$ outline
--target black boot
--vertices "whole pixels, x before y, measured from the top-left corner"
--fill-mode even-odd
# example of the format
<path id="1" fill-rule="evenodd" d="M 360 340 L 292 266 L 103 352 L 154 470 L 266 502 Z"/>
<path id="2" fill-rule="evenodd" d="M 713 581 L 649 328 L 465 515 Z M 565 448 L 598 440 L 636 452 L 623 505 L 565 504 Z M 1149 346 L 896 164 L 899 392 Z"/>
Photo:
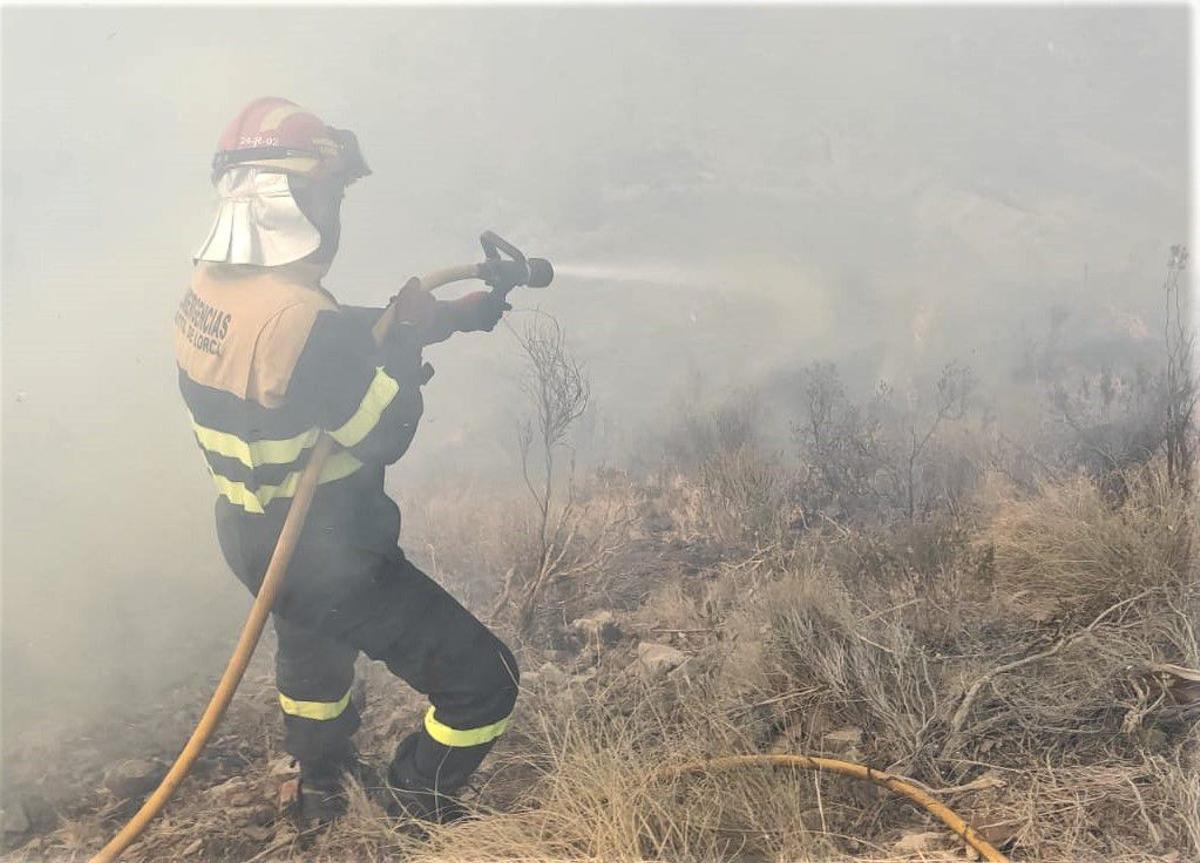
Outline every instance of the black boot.
<path id="1" fill-rule="evenodd" d="M 417 766 L 417 749 L 423 735 L 418 732 L 408 736 L 398 745 L 387 773 L 387 811 L 392 817 L 439 823 L 450 823 L 466 817 L 468 811 L 454 795 L 466 777 L 450 776 L 448 782 L 438 782 L 433 777 L 422 775 Z"/>
<path id="2" fill-rule="evenodd" d="M 340 757 L 300 762 L 299 798 L 297 804 L 297 818 L 301 829 L 326 825 L 346 813 L 348 801 L 344 787 L 345 775 L 358 777 L 360 767 L 356 752 L 351 751 Z"/>

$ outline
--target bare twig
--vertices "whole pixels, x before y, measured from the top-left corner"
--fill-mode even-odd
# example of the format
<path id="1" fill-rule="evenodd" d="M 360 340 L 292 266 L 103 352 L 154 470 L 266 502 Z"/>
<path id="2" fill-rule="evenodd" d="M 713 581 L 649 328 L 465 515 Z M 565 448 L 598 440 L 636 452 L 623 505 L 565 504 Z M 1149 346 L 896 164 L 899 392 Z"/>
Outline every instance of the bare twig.
<path id="1" fill-rule="evenodd" d="M 518 435 L 522 479 L 533 500 L 537 518 L 535 559 L 531 571 L 521 587 L 517 615 L 518 625 L 526 629 L 532 621 L 534 608 L 548 585 L 562 574 L 565 562 L 573 552 L 579 529 L 576 507 L 573 452 L 571 456 L 564 501 L 561 496 L 559 477 L 561 450 L 567 449 L 566 440 L 569 429 L 586 411 L 590 398 L 590 383 L 582 365 L 569 351 L 563 332 L 556 319 L 543 313 L 516 336 L 528 359 L 522 386 L 529 400 L 532 415 L 519 426 Z M 498 613 L 514 592 L 511 575 L 494 613 Z"/>

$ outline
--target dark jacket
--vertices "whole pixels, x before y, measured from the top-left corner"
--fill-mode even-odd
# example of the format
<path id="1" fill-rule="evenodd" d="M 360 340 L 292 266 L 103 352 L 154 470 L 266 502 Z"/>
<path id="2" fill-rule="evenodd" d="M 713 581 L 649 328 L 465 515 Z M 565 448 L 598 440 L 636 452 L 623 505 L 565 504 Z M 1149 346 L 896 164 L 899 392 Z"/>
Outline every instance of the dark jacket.
<path id="1" fill-rule="evenodd" d="M 421 338 L 401 325 L 383 347 L 376 347 L 368 326 L 378 310 L 345 310 L 319 283 L 319 269 L 300 263 L 272 268 L 200 264 L 177 312 L 175 340 L 180 389 L 191 416 L 194 433 L 218 492 L 216 511 L 219 538 L 226 557 L 239 576 L 262 574 L 309 456 L 323 430 L 338 444 L 322 469 L 302 540 L 395 554 L 400 511 L 383 490 L 384 467 L 400 458 L 413 439 L 423 408 L 420 387 L 427 378 L 421 367 Z"/>

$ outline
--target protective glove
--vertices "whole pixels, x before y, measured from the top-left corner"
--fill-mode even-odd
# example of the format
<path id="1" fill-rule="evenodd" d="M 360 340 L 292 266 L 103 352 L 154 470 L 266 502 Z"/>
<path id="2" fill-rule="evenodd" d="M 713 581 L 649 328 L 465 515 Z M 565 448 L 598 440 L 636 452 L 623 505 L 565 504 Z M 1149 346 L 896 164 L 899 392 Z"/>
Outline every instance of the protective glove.
<path id="1" fill-rule="evenodd" d="M 500 295 L 489 291 L 475 291 L 448 303 L 452 308 L 455 329 L 462 332 L 485 331 L 492 331 L 505 311 L 511 310 L 512 306 Z"/>
<path id="2" fill-rule="evenodd" d="M 424 334 L 431 326 L 438 315 L 439 302 L 427 291 L 422 288 L 419 278 L 413 277 L 389 300 L 388 313 L 394 316 L 389 336 L 381 347 L 386 366 L 393 377 L 402 382 L 421 386 L 433 376 L 433 369 L 429 364 L 421 362 L 422 349 L 425 343 Z"/>
<path id="3" fill-rule="evenodd" d="M 418 331 L 427 330 L 434 321 L 438 301 L 427 291 L 422 288 L 419 278 L 412 277 L 389 302 L 397 323 L 409 324 Z"/>

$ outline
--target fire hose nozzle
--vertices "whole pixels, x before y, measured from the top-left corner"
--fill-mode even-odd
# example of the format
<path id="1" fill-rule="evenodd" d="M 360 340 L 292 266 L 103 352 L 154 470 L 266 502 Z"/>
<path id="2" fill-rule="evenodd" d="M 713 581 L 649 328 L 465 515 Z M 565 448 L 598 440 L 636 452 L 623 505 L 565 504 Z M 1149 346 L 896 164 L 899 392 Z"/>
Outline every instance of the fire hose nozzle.
<path id="1" fill-rule="evenodd" d="M 479 275 L 487 284 L 504 293 L 519 285 L 537 288 L 546 287 L 553 281 L 554 272 L 551 263 L 543 258 L 528 258 L 515 246 L 491 231 L 485 231 L 480 238 L 486 259 L 479 267 Z"/>
<path id="2" fill-rule="evenodd" d="M 553 281 L 554 273 L 551 262 L 543 258 L 528 258 L 529 277 L 526 286 L 534 288 L 546 287 Z"/>
<path id="3" fill-rule="evenodd" d="M 488 285 L 501 290 L 508 290 L 517 286 L 540 288 L 548 286 L 552 281 L 554 276 L 553 267 L 548 260 L 541 258 L 531 258 L 527 260 L 516 261 L 510 260 L 490 260 L 479 264 L 479 276 Z"/>

